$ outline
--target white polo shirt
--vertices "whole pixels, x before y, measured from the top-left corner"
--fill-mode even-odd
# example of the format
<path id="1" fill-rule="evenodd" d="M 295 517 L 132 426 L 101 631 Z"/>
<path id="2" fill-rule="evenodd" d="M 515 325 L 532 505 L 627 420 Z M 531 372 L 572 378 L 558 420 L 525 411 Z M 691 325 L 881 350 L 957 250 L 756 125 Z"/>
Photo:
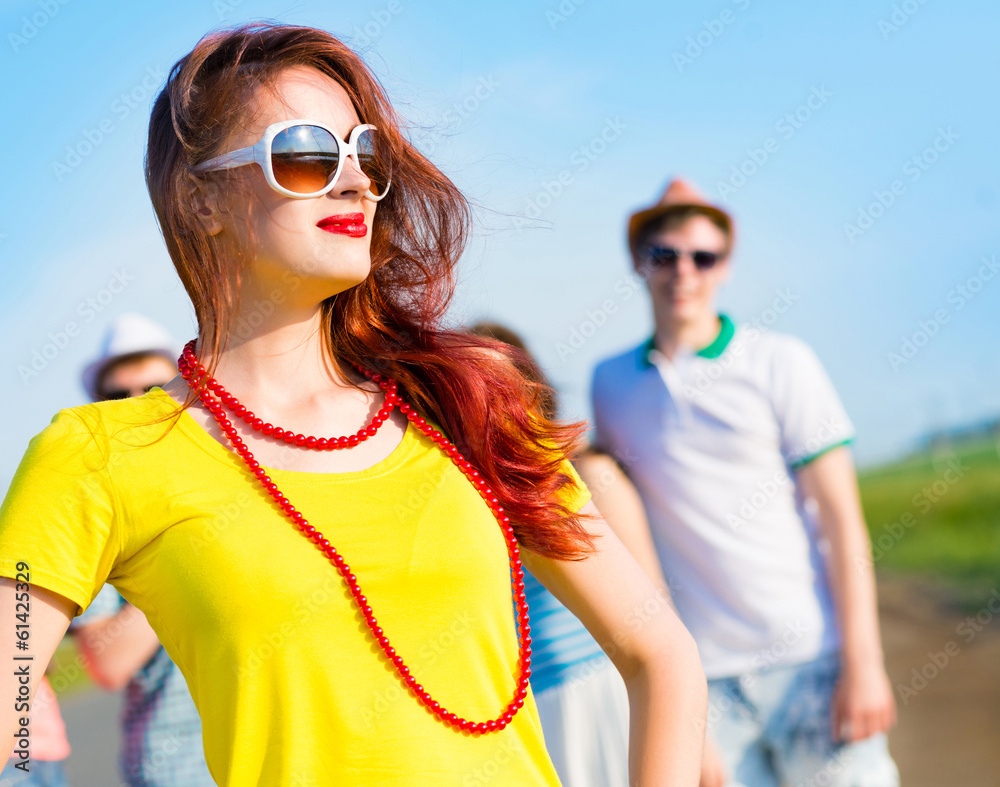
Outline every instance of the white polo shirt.
<path id="1" fill-rule="evenodd" d="M 825 372 L 812 350 L 794 337 L 743 325 L 738 328 L 723 314 L 720 332 L 713 344 L 696 352 L 682 347 L 671 361 L 655 349 L 652 338 L 637 348 L 599 363 L 591 383 L 597 444 L 619 460 L 635 484 L 644 503 L 654 539 L 680 617 L 695 638 L 708 678 L 732 676 L 776 664 L 800 663 L 839 648 L 839 639 L 814 503 L 798 495 L 793 472 L 822 453 L 852 440 L 854 430 Z"/>

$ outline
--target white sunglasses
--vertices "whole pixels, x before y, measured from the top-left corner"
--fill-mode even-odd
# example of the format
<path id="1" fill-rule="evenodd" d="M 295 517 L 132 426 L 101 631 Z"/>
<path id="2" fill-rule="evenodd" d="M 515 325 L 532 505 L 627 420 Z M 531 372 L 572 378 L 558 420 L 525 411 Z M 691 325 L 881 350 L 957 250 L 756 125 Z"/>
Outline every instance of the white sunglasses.
<path id="1" fill-rule="evenodd" d="M 326 194 L 334 188 L 343 169 L 345 161 L 349 156 L 372 183 L 363 197 L 376 202 L 382 199 L 388 191 L 390 180 L 385 164 L 377 155 L 374 142 L 375 125 L 361 124 L 352 130 L 347 143 L 332 129 L 320 122 L 298 119 L 278 122 L 267 127 L 261 140 L 254 145 L 218 156 L 193 167 L 196 173 L 237 167 L 257 163 L 262 169 L 269 186 L 282 195 L 293 198 L 312 198 Z"/>

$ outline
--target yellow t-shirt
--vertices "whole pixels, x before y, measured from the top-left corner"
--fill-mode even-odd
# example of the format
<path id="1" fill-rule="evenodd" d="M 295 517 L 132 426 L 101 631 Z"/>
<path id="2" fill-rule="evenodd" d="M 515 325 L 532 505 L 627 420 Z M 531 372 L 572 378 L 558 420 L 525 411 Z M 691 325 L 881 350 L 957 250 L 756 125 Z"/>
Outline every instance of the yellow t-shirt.
<path id="1" fill-rule="evenodd" d="M 213 777 L 221 785 L 558 785 L 545 745 L 532 695 L 505 730 L 476 737 L 457 732 L 432 716 L 405 689 L 370 634 L 337 571 L 281 514 L 238 457 L 206 433 L 187 412 L 162 424 L 142 425 L 178 405 L 158 387 L 143 397 L 64 409 L 31 441 L 0 510 L 0 575 L 13 577 L 15 561 L 29 563 L 32 583 L 56 592 L 86 608 L 106 580 L 145 615 L 185 677 L 201 716 L 206 759 Z M 505 540 L 493 515 L 472 485 L 430 439 L 410 424 L 400 445 L 385 459 L 363 471 L 328 474 L 267 469 L 277 486 L 345 556 L 392 644 L 431 695 L 456 714 L 480 722 L 496 717 L 514 696 L 518 653 Z M 578 510 L 591 496 L 567 460 L 565 469 L 579 485 L 560 498 L 572 510 Z"/>

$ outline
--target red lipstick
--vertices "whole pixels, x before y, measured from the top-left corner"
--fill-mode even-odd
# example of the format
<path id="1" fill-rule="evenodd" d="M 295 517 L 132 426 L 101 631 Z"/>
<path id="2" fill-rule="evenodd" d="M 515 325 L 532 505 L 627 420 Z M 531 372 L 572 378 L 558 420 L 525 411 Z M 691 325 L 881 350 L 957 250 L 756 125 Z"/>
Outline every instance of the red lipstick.
<path id="1" fill-rule="evenodd" d="M 343 234 L 353 237 L 364 237 L 367 233 L 367 227 L 365 223 L 365 214 L 360 213 L 341 214 L 329 216 L 319 221 L 316 226 L 325 231 L 338 234 Z"/>

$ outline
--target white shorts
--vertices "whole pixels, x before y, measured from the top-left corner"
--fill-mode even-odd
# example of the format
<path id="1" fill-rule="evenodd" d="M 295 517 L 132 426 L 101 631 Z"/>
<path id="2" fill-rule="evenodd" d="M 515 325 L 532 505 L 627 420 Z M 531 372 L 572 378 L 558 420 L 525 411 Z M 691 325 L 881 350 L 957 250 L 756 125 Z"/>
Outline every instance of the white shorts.
<path id="1" fill-rule="evenodd" d="M 577 666 L 563 683 L 534 695 L 542 724 L 546 745 L 560 779 L 565 787 L 628 787 L 628 701 L 625 686 L 616 669 L 607 657 L 601 656 Z"/>

